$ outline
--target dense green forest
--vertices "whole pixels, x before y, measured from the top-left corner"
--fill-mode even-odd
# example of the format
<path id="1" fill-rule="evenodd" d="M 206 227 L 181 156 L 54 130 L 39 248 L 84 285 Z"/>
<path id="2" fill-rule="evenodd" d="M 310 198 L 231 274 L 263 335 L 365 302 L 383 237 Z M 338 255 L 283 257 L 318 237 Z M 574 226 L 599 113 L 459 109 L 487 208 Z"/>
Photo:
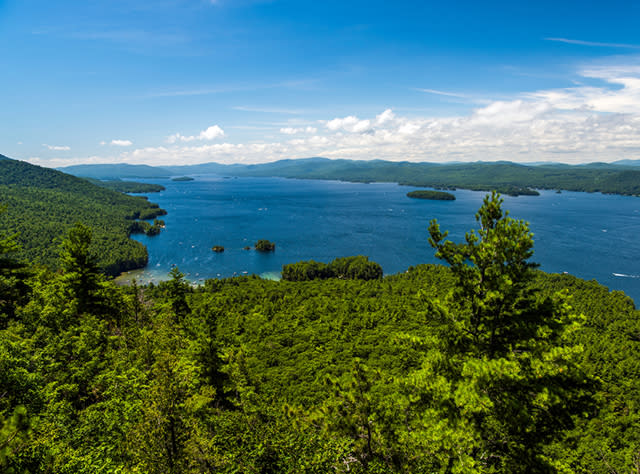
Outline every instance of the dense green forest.
<path id="1" fill-rule="evenodd" d="M 515 195 L 538 195 L 537 189 L 551 189 L 633 195 L 640 195 L 640 170 L 635 161 L 617 164 L 594 163 L 585 165 L 544 164 L 536 165 L 524 165 L 507 162 L 448 163 L 444 164 L 405 162 L 391 162 L 380 160 L 361 161 L 319 158 L 283 160 L 265 164 L 247 165 L 223 165 L 215 163 L 155 168 L 156 177 L 177 174 L 213 173 L 231 176 L 276 177 L 337 180 L 357 182 L 395 182 L 405 185 L 441 188 L 459 188 L 483 191 L 496 190 L 504 194 Z M 81 169 L 77 167 L 63 169 L 72 174 L 101 178 L 105 176 L 118 177 L 152 177 L 154 168 L 148 167 L 141 170 L 140 176 L 135 176 L 135 168 L 118 165 L 82 165 Z"/>
<path id="2" fill-rule="evenodd" d="M 313 260 L 305 261 L 284 265 L 282 271 L 282 279 L 289 281 L 305 281 L 334 278 L 343 279 L 354 279 L 369 280 L 382 278 L 383 274 L 382 268 L 378 263 L 369 261 L 368 257 L 364 256 L 354 256 L 337 258 L 327 264 Z"/>
<path id="3" fill-rule="evenodd" d="M 58 242 L 77 221 L 92 226 L 94 232 L 92 248 L 100 257 L 97 265 L 107 274 L 116 275 L 123 271 L 143 267 L 148 259 L 146 247 L 128 237 L 135 232 L 159 231 L 161 226 L 155 226 L 137 219 L 148 220 L 167 213 L 143 197 L 133 197 L 92 184 L 85 180 L 57 171 L 0 156 L 0 205 L 7 211 L 0 214 L 0 228 L 11 234 L 17 234 L 22 249 L 19 256 L 29 261 L 54 268 L 58 266 L 57 252 Z"/>
<path id="4" fill-rule="evenodd" d="M 477 216 L 479 226 L 461 243 L 450 242 L 434 220 L 425 236 L 445 265 L 420 265 L 397 275 L 367 279 L 318 278 L 305 281 L 267 281 L 254 276 L 208 281 L 194 288 L 175 267 L 170 280 L 157 285 L 118 287 L 100 274 L 89 226 L 73 226 L 59 248 L 59 273 L 35 268 L 18 260 L 17 241 L 6 233 L 0 237 L 0 472 L 118 473 L 302 473 L 348 472 L 352 473 L 425 472 L 454 473 L 637 472 L 640 460 L 640 313 L 624 294 L 566 275 L 549 275 L 535 270 L 532 237 L 526 223 L 506 217 L 498 195 L 488 195 Z"/>
<path id="5" fill-rule="evenodd" d="M 105 180 L 107 181 L 91 178 L 86 178 L 87 180 L 96 185 L 109 189 L 123 193 L 132 193 L 136 194 L 143 193 L 153 193 L 165 190 L 164 186 L 157 184 L 147 183 L 143 183 L 132 181 L 123 181 L 118 179 L 114 180 Z"/>
<path id="6" fill-rule="evenodd" d="M 98 165 L 75 165 L 59 168 L 59 170 L 65 173 L 80 177 L 97 179 L 102 180 L 114 180 L 126 178 L 168 178 L 175 174 L 170 171 L 162 168 L 146 165 L 134 165 L 122 163 L 120 164 Z"/>

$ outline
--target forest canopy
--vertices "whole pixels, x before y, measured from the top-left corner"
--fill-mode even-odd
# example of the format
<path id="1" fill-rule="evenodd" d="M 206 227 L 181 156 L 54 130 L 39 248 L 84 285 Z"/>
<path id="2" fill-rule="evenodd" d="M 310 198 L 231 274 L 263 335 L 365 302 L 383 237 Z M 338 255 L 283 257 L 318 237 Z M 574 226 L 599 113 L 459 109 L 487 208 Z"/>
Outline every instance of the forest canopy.
<path id="1" fill-rule="evenodd" d="M 535 269 L 531 235 L 527 223 L 509 218 L 498 195 L 488 195 L 477 215 L 478 227 L 460 243 L 450 242 L 435 220 L 429 228 L 430 243 L 446 265 L 419 265 L 401 274 L 366 280 L 329 277 L 307 281 L 267 281 L 254 276 L 208 281 L 194 288 L 174 266 L 169 280 L 158 285 L 117 287 L 100 273 L 90 226 L 72 226 L 59 247 L 59 273 L 18 262 L 18 241 L 5 233 L 0 238 L 0 472 L 150 472 L 154 473 L 254 472 L 311 473 L 466 472 L 633 472 L 640 450 L 640 366 L 637 359 L 640 341 L 640 314 L 626 295 L 567 275 L 549 275 Z M 340 262 L 361 262 L 364 257 L 351 257 Z"/>

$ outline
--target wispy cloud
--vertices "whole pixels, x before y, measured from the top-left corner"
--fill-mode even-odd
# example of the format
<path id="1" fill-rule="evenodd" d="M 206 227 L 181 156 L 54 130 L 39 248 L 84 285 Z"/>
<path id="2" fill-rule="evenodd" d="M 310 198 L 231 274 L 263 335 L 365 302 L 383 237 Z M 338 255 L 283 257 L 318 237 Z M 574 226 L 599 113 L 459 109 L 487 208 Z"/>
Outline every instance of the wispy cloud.
<path id="1" fill-rule="evenodd" d="M 417 91 L 431 94 L 445 96 L 449 97 L 464 98 L 469 98 L 469 96 L 465 94 L 451 92 L 425 88 L 416 88 Z"/>
<path id="2" fill-rule="evenodd" d="M 305 113 L 305 110 L 293 109 L 269 108 L 246 106 L 235 106 L 231 109 L 245 112 L 266 113 L 279 114 L 294 115 L 301 115 Z"/>
<path id="3" fill-rule="evenodd" d="M 227 87 L 221 86 L 223 87 L 200 88 L 173 90 L 151 92 L 145 96 L 150 97 L 175 97 L 192 96 L 209 95 L 256 90 L 254 87 L 245 87 L 231 86 Z"/>
<path id="4" fill-rule="evenodd" d="M 57 145 L 53 145 L 43 144 L 43 146 L 53 151 L 67 151 L 71 150 L 70 146 L 62 145 L 64 146 Z"/>
<path id="5" fill-rule="evenodd" d="M 50 36 L 84 42 L 97 42 L 114 45 L 118 47 L 137 54 L 168 55 L 174 54 L 178 51 L 183 55 L 191 55 L 196 54 L 192 39 L 188 33 L 177 30 L 175 31 L 144 29 L 130 29 L 100 25 L 85 25 L 81 28 L 67 25 L 42 28 L 32 31 L 32 35 L 43 36 Z"/>
<path id="6" fill-rule="evenodd" d="M 288 135 L 291 135 L 303 133 L 316 133 L 318 128 L 314 127 L 308 126 L 306 127 L 286 127 L 280 128 L 280 133 Z"/>
<path id="7" fill-rule="evenodd" d="M 151 98 L 194 96 L 224 94 L 238 92 L 247 92 L 280 88 L 287 89 L 297 89 L 306 88 L 318 81 L 315 79 L 291 79 L 273 83 L 256 83 L 212 85 L 192 86 L 167 90 L 152 91 L 145 95 Z M 237 110 L 255 111 L 250 107 L 245 107 L 239 106 Z"/>
<path id="8" fill-rule="evenodd" d="M 548 37 L 543 39 L 547 41 L 559 42 L 569 44 L 585 46 L 602 47 L 615 48 L 636 49 L 640 49 L 640 45 L 629 44 L 623 43 L 616 43 L 600 42 L 588 41 L 573 39 L 564 38 L 558 37 Z"/>

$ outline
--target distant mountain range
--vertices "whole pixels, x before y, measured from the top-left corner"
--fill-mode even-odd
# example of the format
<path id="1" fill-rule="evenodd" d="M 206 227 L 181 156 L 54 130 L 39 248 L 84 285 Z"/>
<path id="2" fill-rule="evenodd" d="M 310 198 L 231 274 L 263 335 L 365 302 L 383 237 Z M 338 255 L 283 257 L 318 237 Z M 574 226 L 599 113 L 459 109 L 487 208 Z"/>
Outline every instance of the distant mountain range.
<path id="1" fill-rule="evenodd" d="M 249 165 L 209 163 L 193 165 L 155 167 L 144 165 L 115 164 L 73 166 L 59 169 L 74 175 L 99 179 L 138 178 L 166 178 L 179 175 L 218 174 L 227 176 L 250 177 L 275 177 L 336 180 L 359 182 L 392 182 L 419 187 L 460 188 L 485 191 L 494 189 L 509 195 L 535 194 L 535 189 L 552 189 L 636 195 L 640 194 L 640 160 L 624 160 L 614 163 L 595 163 L 576 165 L 545 163 L 523 165 L 510 162 L 438 163 L 391 162 L 382 160 L 360 161 L 316 157 L 303 159 L 287 159 L 269 163 Z"/>

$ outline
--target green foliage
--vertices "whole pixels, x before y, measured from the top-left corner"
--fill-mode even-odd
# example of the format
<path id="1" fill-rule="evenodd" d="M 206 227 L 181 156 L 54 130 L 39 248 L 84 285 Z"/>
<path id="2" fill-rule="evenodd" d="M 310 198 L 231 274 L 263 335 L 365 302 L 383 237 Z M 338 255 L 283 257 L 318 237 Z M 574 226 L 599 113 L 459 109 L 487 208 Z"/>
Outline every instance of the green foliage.
<path id="1" fill-rule="evenodd" d="M 55 241 L 67 233 L 77 221 L 93 228 L 93 251 L 99 256 L 98 265 L 103 272 L 109 275 L 116 275 L 124 271 L 144 266 L 148 259 L 146 248 L 138 242 L 129 239 L 131 222 L 135 219 L 149 219 L 167 213 L 156 205 L 140 197 L 129 196 L 93 185 L 85 180 L 56 171 L 9 159 L 2 159 L 0 163 L 0 203 L 6 206 L 7 212 L 0 214 L 0 227 L 10 235 L 16 235 L 21 248 L 15 257 L 55 268 L 58 262 Z"/>
<path id="2" fill-rule="evenodd" d="M 158 286 L 158 290 L 162 292 L 168 301 L 173 312 L 178 317 L 184 317 L 190 310 L 189 306 L 186 299 L 186 295 L 191 292 L 191 288 L 189 284 L 185 279 L 185 275 L 179 271 L 178 267 L 173 267 L 170 272 L 171 279 L 165 282 L 161 282 Z"/>
<path id="3" fill-rule="evenodd" d="M 446 192 L 439 191 L 425 190 L 419 190 L 415 191 L 407 192 L 407 197 L 411 198 L 433 200 L 447 200 L 452 201 L 456 199 L 454 195 L 450 193 Z"/>
<path id="4" fill-rule="evenodd" d="M 275 243 L 268 241 L 270 240 L 260 239 L 255 244 L 255 248 L 257 251 L 264 252 L 270 252 L 275 250 Z"/>
<path id="5" fill-rule="evenodd" d="M 458 341 L 461 345 L 473 347 L 476 352 L 492 356 L 503 353 L 518 340 L 527 340 L 535 336 L 541 321 L 528 313 L 532 304 L 531 295 L 525 290 L 531 278 L 531 269 L 537 266 L 527 261 L 533 254 L 533 239 L 526 223 L 508 218 L 501 208 L 502 200 L 496 192 L 485 197 L 483 205 L 475 217 L 480 224 L 478 232 L 467 233 L 465 244 L 456 244 L 445 240 L 447 233 L 442 233 L 436 221 L 432 221 L 429 228 L 430 237 L 429 242 L 436 250 L 436 256 L 448 263 L 457 280 L 457 286 L 454 297 L 458 330 L 465 341 Z"/>
<path id="6" fill-rule="evenodd" d="M 24 301 L 29 289 L 26 280 L 28 276 L 28 271 L 25 264 L 19 261 L 15 257 L 20 250 L 20 246 L 17 241 L 17 235 L 12 235 L 0 234 L 0 328 L 5 327 L 9 319 L 12 319 L 15 315 L 16 306 Z M 0 214 L 2 213 L 2 209 L 0 209 Z"/>
<path id="7" fill-rule="evenodd" d="M 164 186 L 158 184 L 146 183 L 142 183 L 133 181 L 111 180 L 107 180 L 105 181 L 97 179 L 87 178 L 87 180 L 96 185 L 102 187 L 123 193 L 151 193 L 160 192 L 166 189 Z"/>
<path id="8" fill-rule="evenodd" d="M 146 165 L 134 165 L 122 163 L 120 164 L 77 165 L 59 168 L 59 170 L 75 176 L 104 180 L 111 180 L 129 178 L 169 178 L 173 173 L 163 168 Z"/>
<path id="9" fill-rule="evenodd" d="M 92 237 L 91 229 L 79 223 L 70 230 L 67 238 L 61 242 L 60 261 L 64 276 L 62 281 L 69 299 L 77 304 L 78 312 L 89 312 L 98 302 L 97 294 L 100 278 L 97 262 L 97 257 L 91 253 L 90 248 Z"/>
<path id="10" fill-rule="evenodd" d="M 383 274 L 382 267 L 378 264 L 374 262 L 369 262 L 368 257 L 362 256 L 347 257 L 338 258 L 327 264 L 321 262 L 309 261 L 303 261 L 293 264 L 288 264 L 283 266 L 282 275 L 283 280 L 292 281 L 306 281 L 331 278 L 368 280 L 381 278 Z"/>
<path id="11" fill-rule="evenodd" d="M 495 192 L 486 197 L 476 217 L 481 226 L 478 232 L 469 232 L 463 245 L 446 241 L 436 221 L 432 221 L 429 229 L 431 245 L 437 249 L 436 256 L 447 262 L 456 278 L 456 286 L 445 304 L 434 303 L 433 308 L 441 320 L 442 359 L 429 357 L 421 370 L 421 378 L 447 381 L 438 385 L 430 381 L 422 385 L 424 396 L 432 398 L 429 408 L 447 406 L 443 413 L 451 422 L 448 428 L 454 432 L 461 427 L 476 434 L 473 440 L 457 447 L 477 469 L 505 472 L 537 472 L 551 469 L 550 463 L 542 454 L 542 445 L 562 436 L 564 430 L 573 426 L 572 415 L 583 413 L 589 408 L 589 381 L 576 362 L 583 348 L 569 341 L 569 334 L 578 328 L 577 320 L 560 299 L 538 298 L 531 288 L 533 264 L 527 262 L 533 253 L 533 240 L 527 224 L 510 218 L 501 209 L 502 199 Z M 451 452 L 447 465 L 459 464 L 458 454 Z"/>
<path id="12" fill-rule="evenodd" d="M 640 447 L 640 346 L 640 314 L 623 294 L 565 275 L 548 275 L 532 269 L 529 227 L 503 214 L 499 196 L 489 196 L 477 216 L 481 227 L 461 244 L 450 244 L 434 222 L 431 227 L 431 240 L 450 266 L 421 265 L 401 274 L 368 280 L 336 278 L 276 282 L 249 277 L 207 281 L 203 287 L 192 287 L 175 267 L 170 280 L 157 285 L 118 287 L 98 275 L 90 229 L 82 225 L 74 226 L 62 246 L 60 272 L 32 269 L 26 281 L 31 292 L 13 302 L 14 314 L 0 330 L 0 472 L 113 473 L 280 472 L 284 473 L 497 472 L 634 472 Z M 346 275 L 354 262 L 369 263 L 364 257 L 339 259 L 335 267 Z M 319 271 L 313 262 L 302 262 L 308 275 Z"/>

